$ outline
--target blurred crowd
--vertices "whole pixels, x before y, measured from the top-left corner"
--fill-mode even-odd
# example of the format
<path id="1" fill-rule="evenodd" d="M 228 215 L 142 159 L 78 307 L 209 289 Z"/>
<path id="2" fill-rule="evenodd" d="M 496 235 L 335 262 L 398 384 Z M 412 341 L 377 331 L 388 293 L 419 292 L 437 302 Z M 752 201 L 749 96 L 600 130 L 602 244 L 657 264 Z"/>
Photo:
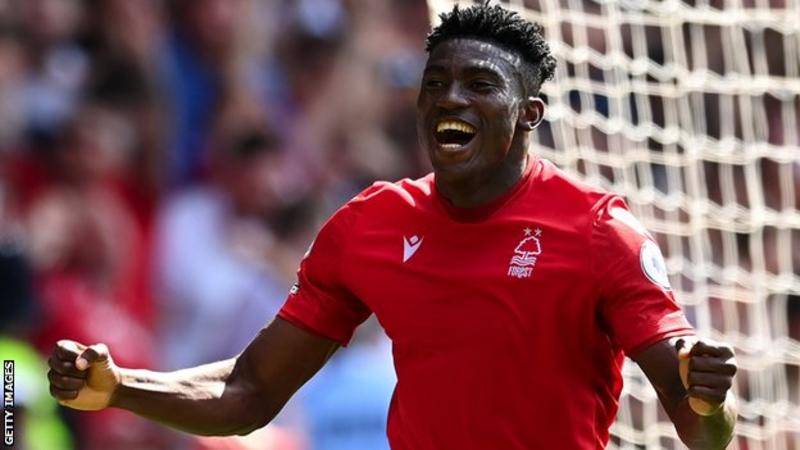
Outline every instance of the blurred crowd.
<path id="1" fill-rule="evenodd" d="M 427 163 L 418 150 L 414 126 L 416 88 L 424 61 L 423 39 L 430 25 L 425 0 L 134 0 L 0 0 L 0 297 L 4 306 L 0 326 L 0 353 L 18 360 L 18 406 L 25 416 L 25 430 L 16 439 L 34 449 L 372 448 L 385 448 L 385 416 L 394 381 L 389 347 L 375 324 L 367 323 L 347 352 L 340 352 L 284 411 L 275 424 L 246 438 L 202 439 L 167 430 L 118 410 L 79 415 L 58 407 L 48 396 L 43 358 L 60 338 L 107 343 L 119 365 L 169 370 L 231 357 L 238 353 L 282 305 L 300 259 L 325 217 L 374 179 L 395 179 L 427 173 Z"/>

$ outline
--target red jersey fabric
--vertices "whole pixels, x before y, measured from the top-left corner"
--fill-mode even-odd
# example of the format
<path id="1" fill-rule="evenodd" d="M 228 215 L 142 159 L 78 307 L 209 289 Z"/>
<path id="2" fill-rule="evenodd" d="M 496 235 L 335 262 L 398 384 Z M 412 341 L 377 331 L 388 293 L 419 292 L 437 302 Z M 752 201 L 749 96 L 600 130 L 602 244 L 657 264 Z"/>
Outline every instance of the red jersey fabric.
<path id="1" fill-rule="evenodd" d="M 620 369 L 624 357 L 664 338 L 693 333 L 670 291 L 660 255 L 647 232 L 632 218 L 621 198 L 575 181 L 544 159 L 532 159 L 522 179 L 506 195 L 481 208 L 457 209 L 437 192 L 432 174 L 418 180 L 374 184 L 337 211 L 323 227 L 299 268 L 298 281 L 279 314 L 283 319 L 346 345 L 356 328 L 373 312 L 391 340 L 398 381 L 390 407 L 387 434 L 393 450 L 490 449 L 602 449 L 607 443 L 622 384 Z"/>

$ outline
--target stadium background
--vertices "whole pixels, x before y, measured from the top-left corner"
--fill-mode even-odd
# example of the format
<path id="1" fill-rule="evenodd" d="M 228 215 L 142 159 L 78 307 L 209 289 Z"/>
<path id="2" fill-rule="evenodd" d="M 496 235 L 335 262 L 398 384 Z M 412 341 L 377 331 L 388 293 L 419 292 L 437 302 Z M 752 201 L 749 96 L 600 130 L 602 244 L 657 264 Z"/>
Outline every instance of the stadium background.
<path id="1" fill-rule="evenodd" d="M 414 103 L 432 11 L 422 0 L 0 0 L 0 355 L 17 359 L 18 404 L 25 410 L 25 423 L 17 435 L 35 449 L 385 449 L 385 416 L 394 380 L 389 345 L 374 322 L 363 325 L 351 347 L 341 352 L 291 401 L 276 423 L 246 438 L 197 438 L 164 429 L 120 411 L 80 414 L 58 408 L 48 396 L 42 357 L 59 338 L 108 343 L 120 365 L 173 369 L 229 357 L 239 351 L 281 305 L 301 256 L 323 219 L 372 180 L 420 176 L 430 168 L 416 147 Z M 797 0 L 685 2 L 563 0 L 513 4 L 544 24 L 559 60 L 559 75 L 545 92 L 551 107 L 534 149 L 581 176 L 623 192 L 665 249 L 671 278 L 686 309 L 703 334 L 735 343 L 743 370 L 737 388 L 743 408 L 737 445 L 742 449 L 800 449 L 799 339 L 800 207 L 800 86 L 800 5 Z M 681 448 L 640 373 L 628 365 L 626 390 L 612 446 L 624 448 Z M 678 51 L 695 54 L 680 77 L 670 75 L 675 53 L 662 29 L 677 26 L 689 35 Z M 705 177 L 690 190 L 687 172 L 700 166 Z M 693 102 L 685 109 L 664 107 L 675 98 Z M 619 40 L 598 38 L 619 23 Z M 613 100 L 622 96 L 637 106 L 617 109 Z M 740 41 L 725 38 L 731 30 L 751 33 Z M 659 10 L 658 5 L 682 5 L 683 9 Z M 451 3 L 431 1 L 433 11 Z"/>

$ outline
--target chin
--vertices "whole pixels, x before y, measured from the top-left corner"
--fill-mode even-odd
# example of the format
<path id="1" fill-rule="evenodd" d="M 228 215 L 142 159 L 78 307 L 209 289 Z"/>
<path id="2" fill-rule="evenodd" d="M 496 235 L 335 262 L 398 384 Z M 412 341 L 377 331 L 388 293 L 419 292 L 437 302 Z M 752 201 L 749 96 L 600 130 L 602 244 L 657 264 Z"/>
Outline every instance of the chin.
<path id="1" fill-rule="evenodd" d="M 471 160 L 457 161 L 441 161 L 431 157 L 432 166 L 437 177 L 453 182 L 466 180 L 475 176 L 476 168 L 471 164 Z"/>

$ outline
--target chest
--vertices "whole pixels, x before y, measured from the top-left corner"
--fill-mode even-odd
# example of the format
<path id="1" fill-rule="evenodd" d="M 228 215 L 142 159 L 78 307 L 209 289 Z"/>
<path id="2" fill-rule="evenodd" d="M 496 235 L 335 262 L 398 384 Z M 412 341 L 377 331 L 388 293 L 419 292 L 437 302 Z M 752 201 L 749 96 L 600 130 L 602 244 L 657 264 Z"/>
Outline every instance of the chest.
<path id="1" fill-rule="evenodd" d="M 467 341 L 509 339 L 522 342 L 542 333 L 557 335 L 561 326 L 573 328 L 592 321 L 591 292 L 585 241 L 570 227 L 553 220 L 512 217 L 487 223 L 443 223 L 431 220 L 392 220 L 359 229 L 359 244 L 347 260 L 358 269 L 349 284 L 354 292 L 376 315 L 388 334 L 397 343 L 410 342 L 441 346 L 460 345 Z"/>

